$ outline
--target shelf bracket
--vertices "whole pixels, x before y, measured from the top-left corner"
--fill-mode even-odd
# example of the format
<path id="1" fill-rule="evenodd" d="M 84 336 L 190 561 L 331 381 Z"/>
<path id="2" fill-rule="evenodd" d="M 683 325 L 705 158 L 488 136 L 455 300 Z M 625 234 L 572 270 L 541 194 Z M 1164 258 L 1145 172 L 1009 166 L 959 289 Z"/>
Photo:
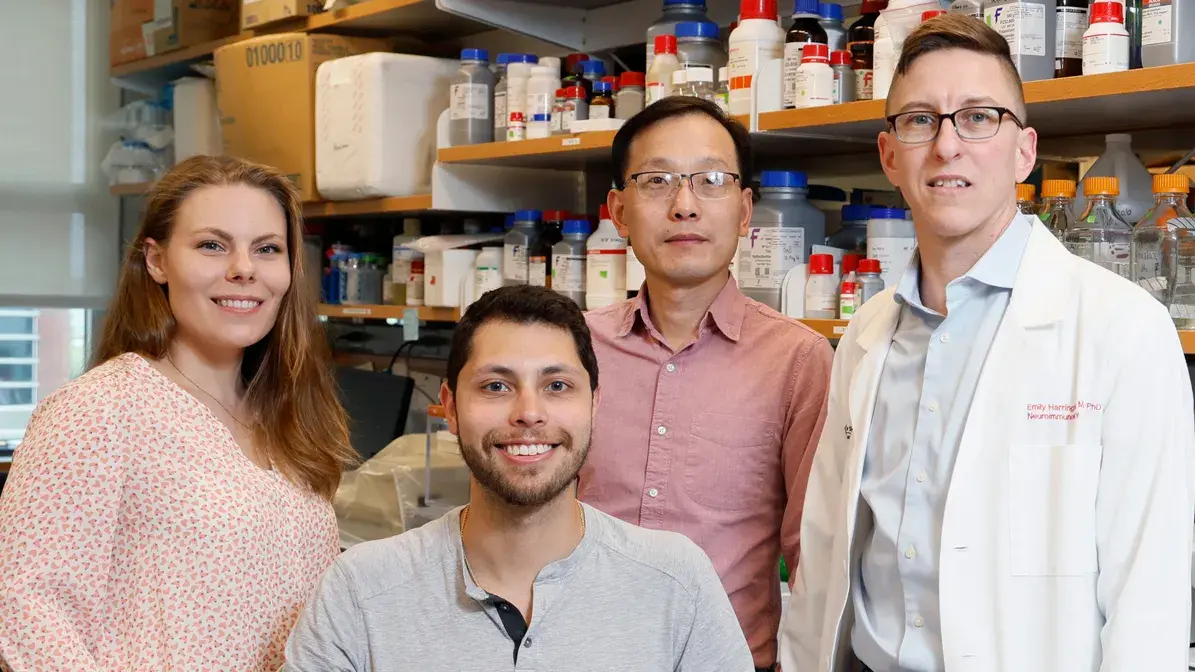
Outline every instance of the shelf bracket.
<path id="1" fill-rule="evenodd" d="M 574 7 L 545 4 L 536 4 L 506 0 L 436 0 L 436 8 L 442 11 L 574 50 L 582 49 L 584 45 L 586 10 Z"/>

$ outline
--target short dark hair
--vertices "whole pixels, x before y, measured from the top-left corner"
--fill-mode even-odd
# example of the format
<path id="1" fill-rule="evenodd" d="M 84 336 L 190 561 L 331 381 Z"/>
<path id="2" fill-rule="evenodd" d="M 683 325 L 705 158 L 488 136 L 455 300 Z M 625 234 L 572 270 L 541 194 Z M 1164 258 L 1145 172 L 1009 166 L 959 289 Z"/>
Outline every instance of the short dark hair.
<path id="1" fill-rule="evenodd" d="M 1015 91 L 1014 111 L 1024 124 L 1027 118 L 1021 78 L 1011 55 L 1008 43 L 1003 36 L 983 21 L 964 14 L 947 14 L 936 17 L 917 26 L 904 41 L 895 70 L 893 84 L 905 75 L 914 62 L 926 54 L 949 49 L 959 49 L 993 57 L 999 61 Z"/>
<path id="2" fill-rule="evenodd" d="M 455 330 L 448 359 L 447 374 L 448 387 L 455 395 L 459 376 L 470 356 L 474 335 L 481 326 L 491 322 L 506 322 L 523 325 L 541 324 L 568 331 L 573 338 L 578 356 L 589 377 L 591 391 L 596 390 L 598 383 L 598 366 L 590 332 L 581 309 L 575 302 L 545 287 L 521 285 L 500 288 L 486 292 L 466 310 Z"/>
<path id="3" fill-rule="evenodd" d="M 747 186 L 752 178 L 753 159 L 750 132 L 733 117 L 727 115 L 713 102 L 691 96 L 670 96 L 647 106 L 624 123 L 616 134 L 612 144 L 612 159 L 616 173 L 615 180 L 617 189 L 623 189 L 626 185 L 629 151 L 633 140 L 642 132 L 660 122 L 670 119 L 693 115 L 705 115 L 720 124 L 730 135 L 735 147 L 741 186 Z"/>

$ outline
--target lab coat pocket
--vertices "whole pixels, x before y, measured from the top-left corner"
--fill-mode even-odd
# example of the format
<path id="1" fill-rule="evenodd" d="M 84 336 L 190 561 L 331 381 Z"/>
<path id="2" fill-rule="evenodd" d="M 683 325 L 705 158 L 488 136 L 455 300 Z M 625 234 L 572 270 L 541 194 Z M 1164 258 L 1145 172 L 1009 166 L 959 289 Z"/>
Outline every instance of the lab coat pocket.
<path id="1" fill-rule="evenodd" d="M 778 473 L 779 467 L 778 424 L 773 422 L 715 413 L 697 414 L 692 422 L 690 444 L 685 458 L 684 479 L 686 493 L 696 503 L 715 509 L 738 511 L 750 508 L 758 503 L 763 493 L 765 475 Z"/>
<path id="2" fill-rule="evenodd" d="M 1095 507 L 1101 456 L 1100 446 L 1092 444 L 1066 445 L 1012 445 L 1009 451 L 1009 489 L 1008 494 L 1011 573 L 1016 576 L 1074 576 L 1092 574 L 1097 571 Z"/>

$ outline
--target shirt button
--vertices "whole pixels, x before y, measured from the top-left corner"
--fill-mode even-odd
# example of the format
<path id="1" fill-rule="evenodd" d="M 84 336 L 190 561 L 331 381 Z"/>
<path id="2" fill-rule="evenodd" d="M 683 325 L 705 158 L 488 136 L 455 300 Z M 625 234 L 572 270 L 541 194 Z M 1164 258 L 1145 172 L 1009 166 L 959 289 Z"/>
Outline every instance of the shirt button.
<path id="1" fill-rule="evenodd" d="M 530 648 L 532 645 L 532 640 L 530 637 L 526 637 L 528 638 L 525 638 L 523 644 L 524 648 Z"/>
<path id="2" fill-rule="evenodd" d="M 657 433 L 662 436 L 666 434 L 667 430 L 664 426 L 660 426 L 658 427 L 657 428 Z"/>
<path id="3" fill-rule="evenodd" d="M 914 627 L 921 628 L 924 624 L 923 618 L 920 616 L 916 616 L 913 621 Z"/>
<path id="4" fill-rule="evenodd" d="M 509 612 L 510 607 L 506 604 L 499 604 L 499 609 L 504 612 Z"/>
<path id="5" fill-rule="evenodd" d="M 924 482 L 927 476 L 926 472 L 923 470 L 918 472 L 915 479 L 919 482 Z"/>
<path id="6" fill-rule="evenodd" d="M 657 489 L 653 487 L 648 490 L 648 495 L 653 498 L 657 497 L 659 493 L 658 489 Z"/>
<path id="7" fill-rule="evenodd" d="M 948 333 L 944 333 L 939 338 L 940 342 L 944 343 L 948 343 L 949 341 L 949 335 Z"/>
<path id="8" fill-rule="evenodd" d="M 916 554 L 915 548 L 913 546 L 909 546 L 905 552 L 905 557 L 909 559 L 913 559 Z"/>
<path id="9" fill-rule="evenodd" d="M 668 363 L 665 368 L 667 372 L 672 373 L 670 372 L 675 372 L 676 368 L 675 364 L 671 363 Z"/>
<path id="10" fill-rule="evenodd" d="M 931 412 L 936 412 L 939 410 L 939 406 L 938 402 L 931 402 L 928 406 L 928 410 Z"/>

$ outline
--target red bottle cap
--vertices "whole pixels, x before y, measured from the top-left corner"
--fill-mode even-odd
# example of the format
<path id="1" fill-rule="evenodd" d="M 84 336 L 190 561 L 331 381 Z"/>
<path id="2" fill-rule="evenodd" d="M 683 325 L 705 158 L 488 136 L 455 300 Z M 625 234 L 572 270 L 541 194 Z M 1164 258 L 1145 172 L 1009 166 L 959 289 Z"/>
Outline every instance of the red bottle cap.
<path id="1" fill-rule="evenodd" d="M 766 19 L 774 21 L 778 20 L 778 15 L 777 0 L 742 0 L 740 7 L 740 21 L 755 19 Z"/>
<path id="2" fill-rule="evenodd" d="M 677 54 L 677 43 L 675 35 L 657 35 L 654 39 L 654 54 Z"/>
<path id="3" fill-rule="evenodd" d="M 856 291 L 856 283 L 850 281 L 844 280 L 841 286 L 841 294 L 854 294 Z"/>
<path id="4" fill-rule="evenodd" d="M 888 3 L 887 0 L 864 0 L 861 7 L 860 14 L 877 14 L 881 11 L 887 8 Z"/>
<path id="5" fill-rule="evenodd" d="M 861 259 L 857 271 L 858 273 L 880 273 L 881 269 L 879 260 L 875 259 Z"/>
<path id="6" fill-rule="evenodd" d="M 609 209 L 606 204 L 602 204 L 599 208 L 599 220 L 607 220 L 611 219 Z"/>
<path id="7" fill-rule="evenodd" d="M 852 56 L 850 51 L 844 50 L 839 50 L 831 53 L 830 59 L 831 65 L 852 65 Z"/>
<path id="8" fill-rule="evenodd" d="M 929 20 L 938 16 L 945 15 L 947 12 L 944 10 L 938 9 L 940 10 L 930 10 L 922 13 L 921 18 L 921 22 L 923 23 Z"/>
<path id="9" fill-rule="evenodd" d="M 1117 2 L 1110 2 L 1102 1 L 1091 4 L 1091 23 L 1102 23 L 1109 22 L 1124 23 L 1123 6 Z"/>
<path id="10" fill-rule="evenodd" d="M 586 98 L 586 93 L 583 87 L 579 86 L 573 86 L 565 88 L 565 98 Z"/>
<path id="11" fill-rule="evenodd" d="M 581 68 L 580 63 L 590 59 L 589 55 L 585 54 L 575 53 L 567 56 L 565 69 L 567 73 L 574 74 L 581 74 Z"/>
<path id="12" fill-rule="evenodd" d="M 858 269 L 861 256 L 856 254 L 848 254 L 850 253 L 844 255 L 841 264 L 841 272 L 844 277 L 851 272 Z"/>
<path id="13" fill-rule="evenodd" d="M 605 76 L 600 80 L 610 84 L 612 93 L 616 93 L 620 87 L 620 80 L 618 76 Z"/>
<path id="14" fill-rule="evenodd" d="M 547 210 L 543 212 L 543 221 L 564 221 L 566 218 L 566 211 L 562 210 Z"/>
<path id="15" fill-rule="evenodd" d="M 833 256 L 829 254 L 811 254 L 809 260 L 810 274 L 823 275 L 833 275 Z"/>
<path id="16" fill-rule="evenodd" d="M 645 87 L 645 73 L 635 72 L 624 72 L 621 76 L 621 87 L 634 86 Z"/>
<path id="17" fill-rule="evenodd" d="M 829 50 L 828 45 L 820 43 L 807 43 L 802 50 L 802 62 L 825 63 L 829 63 Z"/>
<path id="18" fill-rule="evenodd" d="M 554 97 L 561 98 L 567 97 L 567 89 L 561 88 L 556 90 Z"/>
<path id="19" fill-rule="evenodd" d="M 525 120 L 524 113 L 515 111 L 509 113 L 509 121 L 520 121 L 520 122 Z"/>

